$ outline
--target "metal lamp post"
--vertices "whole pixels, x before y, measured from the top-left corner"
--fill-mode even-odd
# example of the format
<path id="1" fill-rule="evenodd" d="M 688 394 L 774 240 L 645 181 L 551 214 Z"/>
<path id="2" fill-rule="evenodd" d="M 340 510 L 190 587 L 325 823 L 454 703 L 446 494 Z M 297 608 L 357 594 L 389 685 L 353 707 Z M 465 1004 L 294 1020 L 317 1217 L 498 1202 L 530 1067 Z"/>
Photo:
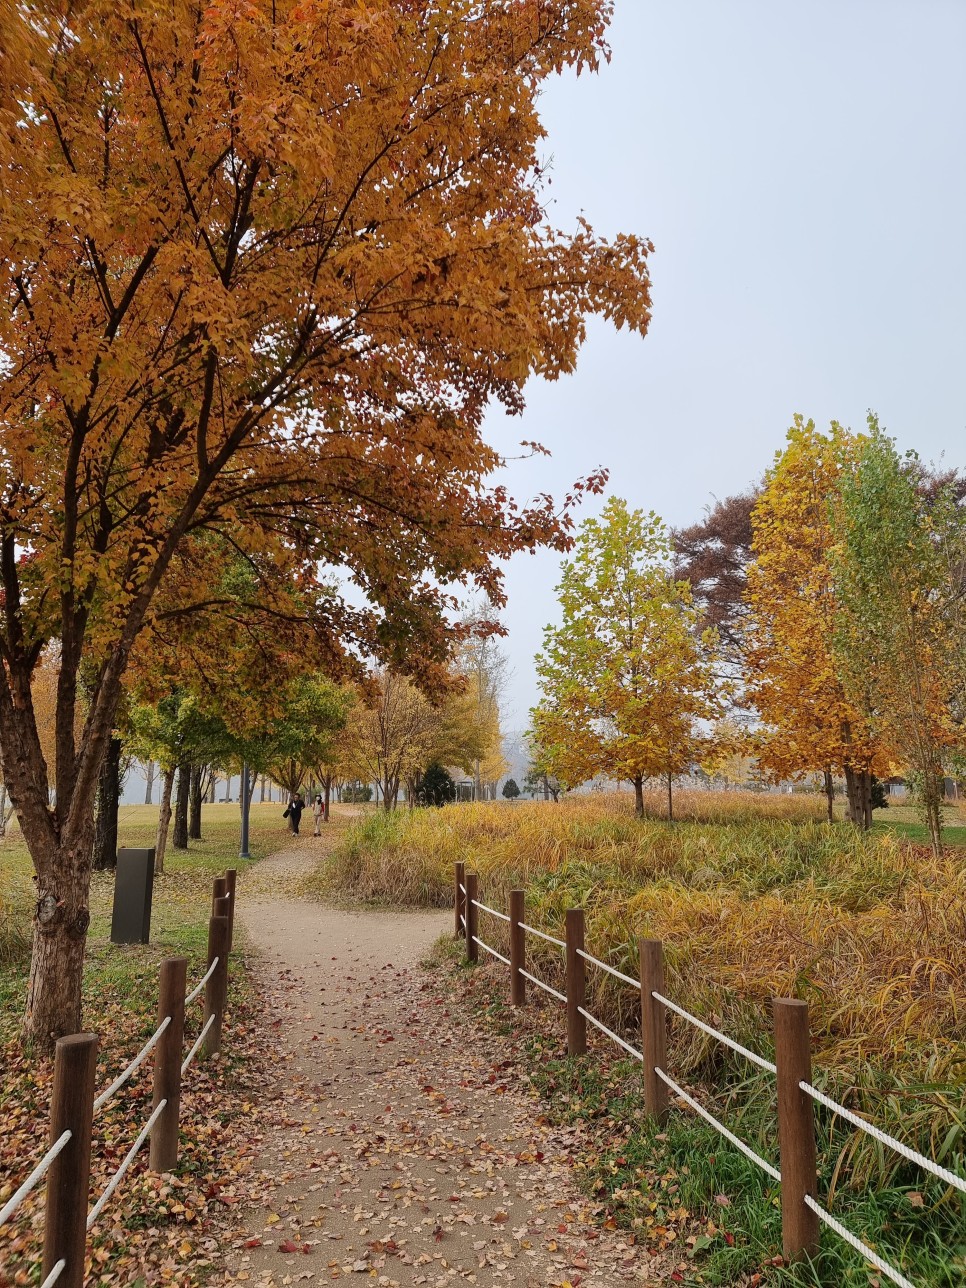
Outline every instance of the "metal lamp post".
<path id="1" fill-rule="evenodd" d="M 241 841 L 239 857 L 243 859 L 250 859 L 249 844 L 249 808 L 251 791 L 250 790 L 250 771 L 247 763 L 243 763 L 241 779 L 241 802 L 242 806 L 241 817 Z"/>

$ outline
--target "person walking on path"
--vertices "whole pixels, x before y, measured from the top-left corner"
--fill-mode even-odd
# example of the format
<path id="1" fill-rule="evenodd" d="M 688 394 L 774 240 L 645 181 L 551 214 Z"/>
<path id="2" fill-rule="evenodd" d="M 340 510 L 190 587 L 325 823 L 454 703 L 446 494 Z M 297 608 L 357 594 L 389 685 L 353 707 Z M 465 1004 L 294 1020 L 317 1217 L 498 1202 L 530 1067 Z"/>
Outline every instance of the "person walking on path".
<path id="1" fill-rule="evenodd" d="M 321 837 L 321 825 L 325 820 L 325 808 L 322 794 L 317 794 L 313 803 L 312 809 L 314 821 L 314 836 Z"/>
<path id="2" fill-rule="evenodd" d="M 305 803 L 302 798 L 301 793 L 297 793 L 290 801 L 285 814 L 288 819 L 291 830 L 294 835 L 299 835 L 299 830 L 301 814 L 305 807 Z"/>

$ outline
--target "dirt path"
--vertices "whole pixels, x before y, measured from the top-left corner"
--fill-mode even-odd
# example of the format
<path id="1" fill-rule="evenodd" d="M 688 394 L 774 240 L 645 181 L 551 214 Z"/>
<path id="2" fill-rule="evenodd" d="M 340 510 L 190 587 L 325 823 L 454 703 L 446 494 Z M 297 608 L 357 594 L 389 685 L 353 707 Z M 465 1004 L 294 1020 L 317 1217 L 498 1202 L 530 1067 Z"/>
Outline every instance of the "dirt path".
<path id="1" fill-rule="evenodd" d="M 307 836 L 258 866 L 238 911 L 267 963 L 266 995 L 280 1011 L 269 1023 L 277 1038 L 278 1083 L 272 1130 L 259 1166 L 274 1177 L 275 1191 L 263 1209 L 247 1213 L 230 1255 L 226 1282 L 278 1285 L 364 1276 L 384 1288 L 466 1282 L 481 1285 L 664 1284 L 659 1265 L 617 1232 L 597 1231 L 588 1205 L 573 1186 L 569 1160 L 581 1144 L 573 1131 L 557 1131 L 539 1120 L 539 1106 L 515 1071 L 488 1061 L 485 1041 L 466 1019 L 450 1014 L 430 972 L 419 968 L 439 934 L 452 928 L 451 915 L 431 912 L 343 911 L 287 895 L 324 843 Z"/>

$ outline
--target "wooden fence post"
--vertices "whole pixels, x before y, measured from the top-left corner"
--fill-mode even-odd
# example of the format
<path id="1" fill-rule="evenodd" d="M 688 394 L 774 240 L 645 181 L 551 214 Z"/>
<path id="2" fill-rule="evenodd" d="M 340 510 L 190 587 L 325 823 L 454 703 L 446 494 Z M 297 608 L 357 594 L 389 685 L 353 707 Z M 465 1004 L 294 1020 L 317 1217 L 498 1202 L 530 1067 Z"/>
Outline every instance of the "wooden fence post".
<path id="1" fill-rule="evenodd" d="M 465 912 L 465 903 L 462 887 L 465 883 L 465 862 L 459 861 L 454 864 L 455 882 L 455 934 L 457 938 L 465 934 L 463 919 Z"/>
<path id="2" fill-rule="evenodd" d="M 228 938 L 228 919 L 224 916 L 213 916 L 209 922 L 208 955 L 208 966 L 218 957 L 218 965 L 205 987 L 205 1024 L 211 1016 L 215 1017 L 202 1048 L 203 1055 L 208 1057 L 221 1051 L 222 1021 L 227 998 Z"/>
<path id="3" fill-rule="evenodd" d="M 566 914 L 566 979 L 568 1055 L 577 1056 L 586 1054 L 586 1019 L 577 1009 L 585 1006 L 586 980 L 585 962 L 577 950 L 584 950 L 584 909 L 567 909 Z"/>
<path id="4" fill-rule="evenodd" d="M 170 1023 L 160 1039 L 155 1051 L 152 1108 L 156 1108 L 163 1098 L 168 1103 L 151 1130 L 149 1167 L 156 1172 L 171 1172 L 176 1167 L 178 1155 L 181 1082 L 181 1061 L 183 1052 L 187 959 L 183 957 L 167 958 L 161 963 L 158 1016 L 159 1024 L 170 1015 Z"/>
<path id="5" fill-rule="evenodd" d="M 510 1003 L 515 1006 L 524 1006 L 526 999 L 526 980 L 521 972 L 525 969 L 526 944 L 523 923 L 525 919 L 525 894 L 523 890 L 516 889 L 510 891 L 510 925 L 509 929 L 510 981 Z"/>
<path id="6" fill-rule="evenodd" d="M 467 960 L 474 962 L 478 961 L 479 951 L 476 941 L 478 934 L 478 917 L 479 911 L 474 902 L 478 899 L 478 873 L 466 873 L 465 878 L 466 893 L 464 918 L 465 922 L 466 952 Z"/>
<path id="7" fill-rule="evenodd" d="M 72 1134 L 69 1141 L 51 1165 L 47 1174 L 42 1279 L 46 1279 L 61 1259 L 66 1263 L 58 1279 L 61 1288 L 83 1288 L 87 1232 L 86 1225 L 90 1193 L 90 1158 L 98 1037 L 92 1034 L 77 1034 L 59 1039 L 56 1044 L 54 1075 L 50 1115 L 51 1145 L 68 1129 Z"/>
<path id="8" fill-rule="evenodd" d="M 212 916 L 220 915 L 217 910 L 218 908 L 218 900 L 225 897 L 228 892 L 228 884 L 225 876 L 221 876 L 213 879 L 212 888 Z"/>
<path id="9" fill-rule="evenodd" d="M 237 869 L 227 869 L 225 873 L 226 891 L 230 901 L 228 906 L 229 928 L 228 945 L 229 953 L 233 947 L 233 935 L 235 916 Z"/>
<path id="10" fill-rule="evenodd" d="M 805 1204 L 805 1196 L 817 1197 L 816 1143 L 812 1099 L 799 1087 L 801 1082 L 811 1083 L 811 1063 L 808 1003 L 794 999 L 775 998 L 773 1002 L 774 1033 L 776 1054 L 781 1182 L 781 1200 L 783 1252 L 787 1260 L 816 1256 L 819 1246 L 819 1222 L 817 1214 Z"/>
<path id="11" fill-rule="evenodd" d="M 638 942 L 641 986 L 641 1012 L 644 1098 L 646 1111 L 649 1117 L 661 1123 L 666 1116 L 668 1105 L 668 1088 L 655 1072 L 656 1066 L 666 1071 L 666 1011 L 664 1005 L 653 996 L 655 992 L 663 995 L 665 986 L 662 942 L 658 940 L 640 938 Z"/>

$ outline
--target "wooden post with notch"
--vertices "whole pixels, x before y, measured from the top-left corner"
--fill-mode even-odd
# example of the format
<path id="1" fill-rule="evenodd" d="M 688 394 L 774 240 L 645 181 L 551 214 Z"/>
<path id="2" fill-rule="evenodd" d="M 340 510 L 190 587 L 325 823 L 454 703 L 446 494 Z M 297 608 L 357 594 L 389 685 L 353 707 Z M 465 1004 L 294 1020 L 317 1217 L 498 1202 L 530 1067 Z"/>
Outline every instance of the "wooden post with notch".
<path id="1" fill-rule="evenodd" d="M 808 1003 L 795 999 L 775 998 L 773 1002 L 774 1033 L 776 1054 L 781 1184 L 781 1199 L 783 1254 L 790 1261 L 814 1256 L 819 1252 L 819 1216 L 805 1204 L 805 1196 L 817 1198 L 817 1178 L 816 1143 L 812 1099 L 801 1089 L 800 1082 L 811 1083 L 811 1059 Z"/>
<path id="2" fill-rule="evenodd" d="M 478 936 L 478 915 L 479 911 L 475 904 L 478 899 L 478 873 L 466 873 L 465 880 L 466 893 L 464 918 L 465 922 L 466 952 L 467 960 L 473 962 L 479 961 L 479 949 L 476 940 Z"/>
<path id="3" fill-rule="evenodd" d="M 208 955 L 208 967 L 218 958 L 218 965 L 205 986 L 205 1007 L 204 1016 L 205 1024 L 213 1016 L 214 1020 L 202 1046 L 202 1054 L 208 1058 L 221 1050 L 223 1015 L 227 999 L 228 963 L 228 918 L 224 916 L 213 916 L 209 922 Z"/>
<path id="4" fill-rule="evenodd" d="M 213 879 L 212 890 L 212 911 L 211 915 L 219 915 L 216 911 L 218 904 L 218 900 L 225 897 L 228 892 L 228 885 L 226 876 L 220 876 Z"/>
<path id="5" fill-rule="evenodd" d="M 566 914 L 566 986 L 567 1010 L 567 1048 L 569 1056 L 580 1056 L 586 1054 L 586 1020 L 578 1008 L 585 1007 L 586 983 L 585 961 L 578 953 L 584 949 L 585 917 L 583 909 L 567 909 Z"/>
<path id="6" fill-rule="evenodd" d="M 229 901 L 228 909 L 229 927 L 228 947 L 230 952 L 233 947 L 233 937 L 235 916 L 237 869 L 227 869 L 225 873 L 226 891 Z"/>
<path id="7" fill-rule="evenodd" d="M 641 986 L 641 1012 L 643 1067 L 643 1086 L 646 1111 L 649 1117 L 660 1123 L 665 1119 L 668 1107 L 668 1088 L 655 1072 L 656 1067 L 666 1071 L 666 1007 L 654 997 L 655 993 L 663 995 L 665 987 L 662 941 L 641 938 L 638 942 Z"/>
<path id="8" fill-rule="evenodd" d="M 465 900 L 462 888 L 465 884 L 465 862 L 457 861 L 454 866 L 455 880 L 455 937 L 459 938 L 465 934 L 464 920 L 465 910 Z"/>
<path id="9" fill-rule="evenodd" d="M 170 1016 L 170 1022 L 155 1048 L 152 1109 L 165 1099 L 165 1108 L 151 1129 L 149 1166 L 154 1172 L 173 1172 L 178 1160 L 182 1052 L 184 1037 L 184 1029 L 187 959 L 182 956 L 163 960 L 160 971 L 158 1023 Z"/>
<path id="10" fill-rule="evenodd" d="M 71 1138 L 49 1167 L 46 1183 L 45 1226 L 41 1276 L 45 1281 L 61 1259 L 66 1263 L 57 1281 L 63 1288 L 83 1288 L 87 1237 L 86 1222 L 90 1196 L 90 1169 L 92 1125 L 97 1055 L 99 1040 L 95 1034 L 76 1034 L 59 1039 L 56 1044 L 50 1119 L 50 1140 L 53 1145 L 65 1131 L 71 1131 Z"/>
<path id="11" fill-rule="evenodd" d="M 510 1003 L 515 1006 L 523 1006 L 526 1001 L 526 981 L 522 972 L 525 968 L 526 952 L 525 932 L 523 926 L 525 919 L 525 895 L 523 890 L 511 890 L 509 907 L 510 919 L 509 935 L 510 975 Z"/>

